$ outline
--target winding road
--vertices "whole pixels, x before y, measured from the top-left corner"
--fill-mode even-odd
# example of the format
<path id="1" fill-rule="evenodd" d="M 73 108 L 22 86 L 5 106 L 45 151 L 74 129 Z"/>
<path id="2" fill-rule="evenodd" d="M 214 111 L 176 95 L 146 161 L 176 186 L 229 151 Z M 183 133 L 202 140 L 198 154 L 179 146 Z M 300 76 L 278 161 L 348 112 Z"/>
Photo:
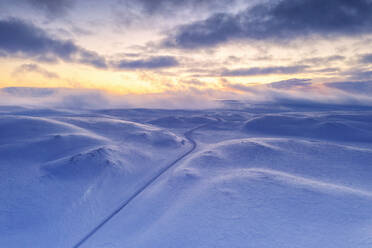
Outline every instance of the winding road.
<path id="1" fill-rule="evenodd" d="M 144 191 L 162 175 L 171 168 L 194 151 L 198 145 L 192 137 L 193 132 L 206 126 L 212 123 L 207 123 L 191 129 L 184 133 L 184 137 L 190 142 L 192 146 L 189 150 L 169 164 L 156 173 L 153 178 L 132 194 L 129 198 L 124 201 L 110 214 L 104 219 L 88 233 L 79 241 L 72 247 L 77 248 L 81 247 L 84 243 L 96 233 L 108 222 L 113 218 L 129 204 L 139 195 Z"/>

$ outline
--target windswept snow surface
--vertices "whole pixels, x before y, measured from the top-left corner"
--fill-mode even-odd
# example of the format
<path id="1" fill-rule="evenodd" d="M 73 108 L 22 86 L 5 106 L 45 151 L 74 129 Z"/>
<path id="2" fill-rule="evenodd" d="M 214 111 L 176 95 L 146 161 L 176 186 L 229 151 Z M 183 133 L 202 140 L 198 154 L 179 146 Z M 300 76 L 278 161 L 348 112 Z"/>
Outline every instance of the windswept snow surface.
<path id="1" fill-rule="evenodd" d="M 268 111 L 261 108 L 207 110 L 203 111 L 134 109 L 82 111 L 70 111 L 13 107 L 1 107 L 0 116 L 0 247 L 12 248 L 27 247 L 47 248 L 54 247 L 118 248 L 177 247 L 311 248 L 315 247 L 340 248 L 371 248 L 372 242 L 372 110 L 343 110 L 331 111 L 325 108 L 305 111 L 292 108 Z"/>

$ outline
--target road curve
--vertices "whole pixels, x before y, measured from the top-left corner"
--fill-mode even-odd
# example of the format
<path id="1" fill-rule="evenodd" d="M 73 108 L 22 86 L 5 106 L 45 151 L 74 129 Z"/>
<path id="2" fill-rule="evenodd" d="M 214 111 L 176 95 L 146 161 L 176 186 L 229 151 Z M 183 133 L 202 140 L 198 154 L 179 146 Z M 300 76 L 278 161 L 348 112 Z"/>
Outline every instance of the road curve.
<path id="1" fill-rule="evenodd" d="M 108 222 L 114 217 L 130 203 L 147 188 L 153 183 L 162 175 L 168 170 L 190 154 L 196 149 L 197 145 L 196 141 L 192 137 L 193 132 L 206 126 L 211 123 L 207 123 L 192 129 L 184 133 L 184 137 L 190 142 L 192 146 L 189 150 L 179 157 L 155 174 L 153 178 L 152 178 L 145 184 L 135 192 L 127 199 L 120 204 L 115 210 L 104 219 L 87 234 L 79 241 L 72 248 L 79 248 Z"/>

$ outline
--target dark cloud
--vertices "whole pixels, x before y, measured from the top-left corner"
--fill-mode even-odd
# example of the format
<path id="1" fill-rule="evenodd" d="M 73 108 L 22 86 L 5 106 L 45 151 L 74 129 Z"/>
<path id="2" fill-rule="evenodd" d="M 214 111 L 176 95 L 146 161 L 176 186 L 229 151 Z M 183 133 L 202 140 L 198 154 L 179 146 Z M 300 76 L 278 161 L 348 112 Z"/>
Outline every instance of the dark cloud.
<path id="1" fill-rule="evenodd" d="M 51 72 L 43 68 L 36 64 L 24 64 L 20 66 L 14 71 L 14 74 L 21 74 L 29 72 L 32 72 L 37 73 L 47 78 L 52 79 L 59 78 L 59 75 L 53 72 Z"/>
<path id="2" fill-rule="evenodd" d="M 372 76 L 372 70 L 368 68 L 361 66 L 357 66 L 359 67 L 350 68 L 352 69 L 344 71 L 340 74 L 342 75 L 348 79 L 350 81 L 367 81 L 371 80 Z"/>
<path id="3" fill-rule="evenodd" d="M 303 64 L 316 64 L 314 65 L 322 64 L 339 61 L 342 61 L 346 59 L 346 57 L 338 55 L 333 55 L 335 56 L 323 57 L 315 57 L 301 60 L 300 63 Z"/>
<path id="4" fill-rule="evenodd" d="M 168 15 L 172 13 L 176 9 L 183 9 L 187 8 L 192 9 L 198 8 L 199 9 L 206 9 L 213 10 L 225 8 L 226 10 L 226 6 L 230 6 L 234 4 L 237 0 L 121 0 L 120 3 L 133 4 L 139 5 L 145 12 L 150 14 L 159 13 L 163 13 Z"/>
<path id="5" fill-rule="evenodd" d="M 250 84 L 232 83 L 228 81 L 224 80 L 222 84 L 224 86 L 228 88 L 238 90 L 238 91 L 254 93 L 261 94 L 262 92 L 260 91 L 271 90 L 280 90 L 285 91 L 295 89 L 293 90 L 298 90 L 302 89 L 305 90 L 310 88 L 313 84 L 310 79 L 300 79 L 295 78 L 291 79 L 281 81 L 275 82 L 274 82 L 267 84 Z"/>
<path id="6" fill-rule="evenodd" d="M 116 68 L 121 69 L 129 70 L 142 69 L 156 69 L 163 68 L 174 67 L 179 65 L 179 62 L 174 57 L 170 56 L 155 56 L 157 57 L 152 57 L 144 59 L 130 60 L 122 60 L 118 62 L 115 66 Z"/>
<path id="7" fill-rule="evenodd" d="M 25 87 L 7 87 L 5 88 L 1 88 L 0 91 L 14 96 L 21 97 L 36 97 L 36 98 L 49 96 L 53 95 L 56 91 L 56 89 L 48 88 Z"/>
<path id="8" fill-rule="evenodd" d="M 352 73 L 350 78 L 354 80 L 370 80 L 372 77 L 372 70 L 357 70 Z"/>
<path id="9" fill-rule="evenodd" d="M 105 58 L 94 52 L 85 49 L 77 45 L 73 42 L 69 40 L 63 40 L 51 37 L 43 30 L 31 24 L 18 19 L 8 19 L 6 20 L 0 20 L 0 53 L 4 53 L 4 54 L 31 58 L 35 60 L 46 62 L 55 62 L 59 60 L 67 62 L 75 62 L 90 65 L 99 68 L 107 68 Z"/>
<path id="10" fill-rule="evenodd" d="M 366 95 L 370 96 L 372 93 L 372 81 L 366 81 L 362 82 L 336 82 L 324 84 L 327 86 L 331 88 L 335 88 L 349 93 L 359 94 Z"/>
<path id="11" fill-rule="evenodd" d="M 311 79 L 298 79 L 294 78 L 294 79 L 285 80 L 271 83 L 266 86 L 277 89 L 289 89 L 303 87 L 307 87 L 312 85 Z"/>
<path id="12" fill-rule="evenodd" d="M 30 5 L 37 9 L 44 11 L 51 17 L 56 17 L 61 16 L 65 14 L 73 7 L 74 1 L 72 0 L 26 0 Z"/>
<path id="13" fill-rule="evenodd" d="M 51 53 L 65 60 L 69 60 L 73 54 L 77 52 L 78 48 L 70 41 L 63 41 L 54 39 L 50 37 L 41 29 L 33 25 L 17 19 L 10 19 L 6 20 L 0 20 L 0 36 L 2 37 L 0 40 L 0 49 L 4 52 L 8 53 L 13 54 L 21 53 L 30 56 L 36 56 L 45 53 Z"/>
<path id="14" fill-rule="evenodd" d="M 237 14 L 222 13 L 213 15 L 205 20 L 181 26 L 169 35 L 162 44 L 167 47 L 174 47 L 188 49 L 199 48 L 213 46 L 232 40 L 246 39 L 263 40 L 273 39 L 280 40 L 287 40 L 302 36 L 317 34 L 325 37 L 335 35 L 358 35 L 372 32 L 372 1 L 368 0 L 297 0 L 282 0 L 274 2 L 272 1 L 257 5 L 252 8 L 247 9 Z"/>
<path id="15" fill-rule="evenodd" d="M 336 67 L 328 67 L 330 68 L 316 69 L 311 70 L 312 73 L 321 73 L 332 74 L 337 73 L 341 71 L 341 69 Z"/>
<path id="16" fill-rule="evenodd" d="M 228 69 L 224 70 L 221 74 L 221 76 L 231 77 L 244 76 L 266 75 L 275 74 L 292 74 L 304 72 L 304 71 L 309 67 L 300 65 L 298 66 L 288 66 L 268 67 L 260 67 L 244 68 L 232 70 L 228 70 Z"/>
<path id="17" fill-rule="evenodd" d="M 360 61 L 363 63 L 368 64 L 372 64 L 372 54 L 365 54 L 361 56 Z"/>
<path id="18" fill-rule="evenodd" d="M 84 49 L 81 48 L 76 59 L 77 62 L 84 64 L 91 65 L 97 68 L 103 69 L 107 68 L 106 60 L 105 57 L 104 57 L 93 51 L 91 51 Z"/>

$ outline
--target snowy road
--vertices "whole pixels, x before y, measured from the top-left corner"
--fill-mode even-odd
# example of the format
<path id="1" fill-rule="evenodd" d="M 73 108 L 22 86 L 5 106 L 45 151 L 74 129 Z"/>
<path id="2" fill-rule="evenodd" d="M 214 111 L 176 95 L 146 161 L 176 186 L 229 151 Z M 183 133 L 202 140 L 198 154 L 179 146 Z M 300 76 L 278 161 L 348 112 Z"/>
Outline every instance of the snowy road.
<path id="1" fill-rule="evenodd" d="M 197 145 L 196 141 L 192 137 L 193 132 L 202 128 L 210 124 L 211 123 L 206 123 L 190 130 L 184 133 L 184 137 L 190 142 L 192 146 L 189 150 L 162 169 L 154 175 L 155 176 L 135 192 L 129 198 L 122 202 L 122 204 L 103 220 L 78 242 L 72 248 L 77 248 L 82 246 L 85 242 L 97 232 L 108 222 L 113 218 L 139 195 L 144 191 L 162 175 L 172 167 L 180 161 L 192 153 L 196 149 Z"/>

